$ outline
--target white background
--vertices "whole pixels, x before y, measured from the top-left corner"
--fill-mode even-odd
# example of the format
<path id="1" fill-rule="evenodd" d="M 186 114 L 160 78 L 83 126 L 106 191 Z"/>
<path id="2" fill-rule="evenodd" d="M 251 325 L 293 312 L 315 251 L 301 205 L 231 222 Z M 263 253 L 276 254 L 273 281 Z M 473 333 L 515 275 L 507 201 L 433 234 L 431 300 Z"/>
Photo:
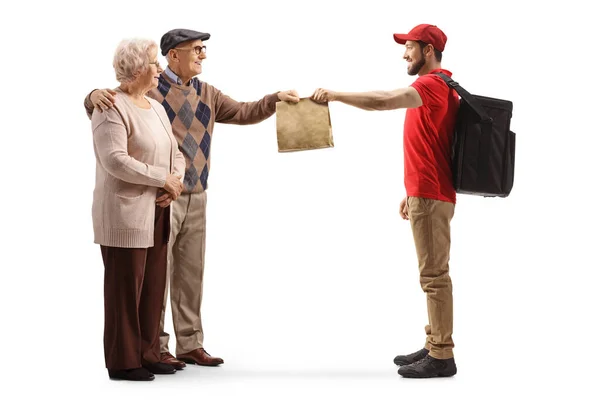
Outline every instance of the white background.
<path id="1" fill-rule="evenodd" d="M 598 35 L 592 11 L 580 1 L 550 2 L 534 7 L 528 2 L 455 2 L 313 1 L 179 1 L 15 2 L 2 5 L 1 169 L 2 173 L 2 330 L 1 391 L 13 392 L 7 398 L 51 398 L 370 399 L 422 397 L 492 399 L 597 396 L 598 324 L 598 226 Z M 111 62 L 119 40 L 136 36 L 159 40 L 163 33 L 178 26 L 212 33 L 201 78 L 239 101 L 256 100 L 276 90 L 296 89 L 305 98 L 319 86 L 341 91 L 387 90 L 410 85 L 402 47 L 393 41 L 392 32 L 405 32 L 419 23 L 436 23 L 449 37 L 442 64 L 470 92 L 514 101 L 512 128 L 517 134 L 515 184 L 508 199 L 488 199 L 459 195 L 452 227 L 451 275 L 454 285 L 454 338 L 458 374 L 452 379 L 418 381 L 399 378 L 391 359 L 398 354 L 415 351 L 423 345 L 427 306 L 419 284 L 415 252 L 409 224 L 398 216 L 398 204 L 404 195 L 402 133 L 405 111 L 369 112 L 336 103 L 330 105 L 335 148 L 282 155 L 277 152 L 275 116 L 255 126 L 215 125 L 208 199 L 208 227 L 203 318 L 207 351 L 226 360 L 220 368 L 191 367 L 150 383 L 110 382 L 103 364 L 103 266 L 98 245 L 93 244 L 91 209 L 95 165 L 90 125 L 82 106 L 83 98 L 91 89 L 117 86 Z M 169 310 L 167 329 L 173 334 Z"/>

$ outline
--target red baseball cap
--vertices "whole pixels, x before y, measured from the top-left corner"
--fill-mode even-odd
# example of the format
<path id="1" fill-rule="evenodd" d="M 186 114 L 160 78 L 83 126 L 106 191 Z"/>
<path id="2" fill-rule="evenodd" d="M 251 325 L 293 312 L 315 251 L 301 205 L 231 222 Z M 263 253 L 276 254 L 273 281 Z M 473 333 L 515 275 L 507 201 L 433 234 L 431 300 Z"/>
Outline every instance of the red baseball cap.
<path id="1" fill-rule="evenodd" d="M 404 44 L 408 41 L 422 41 L 433 46 L 437 50 L 441 52 L 444 50 L 447 39 L 447 37 L 437 26 L 428 24 L 420 24 L 415 27 L 407 34 L 394 34 L 394 40 L 400 44 Z"/>

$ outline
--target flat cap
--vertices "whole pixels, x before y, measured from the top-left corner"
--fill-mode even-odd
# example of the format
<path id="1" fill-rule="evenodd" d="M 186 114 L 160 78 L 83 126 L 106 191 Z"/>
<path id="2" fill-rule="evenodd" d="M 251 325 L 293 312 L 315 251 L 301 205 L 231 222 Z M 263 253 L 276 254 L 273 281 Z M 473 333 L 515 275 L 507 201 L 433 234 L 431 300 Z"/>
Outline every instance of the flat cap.
<path id="1" fill-rule="evenodd" d="M 160 44 L 161 50 L 161 55 L 166 56 L 169 50 L 176 47 L 180 43 L 192 40 L 200 40 L 204 41 L 210 39 L 210 34 L 187 29 L 174 29 L 169 31 L 162 36 Z"/>

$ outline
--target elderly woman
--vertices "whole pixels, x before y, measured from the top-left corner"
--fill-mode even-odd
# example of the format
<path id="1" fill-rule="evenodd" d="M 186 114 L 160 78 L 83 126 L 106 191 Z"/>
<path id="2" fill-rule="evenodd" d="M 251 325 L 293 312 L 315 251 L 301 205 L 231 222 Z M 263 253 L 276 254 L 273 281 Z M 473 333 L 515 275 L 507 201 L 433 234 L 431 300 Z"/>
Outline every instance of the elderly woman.
<path id="1" fill-rule="evenodd" d="M 115 53 L 113 65 L 120 85 L 116 90 L 114 107 L 103 112 L 95 110 L 91 116 L 96 164 L 96 182 L 94 191 L 92 212 L 94 231 L 94 242 L 100 245 L 105 268 L 104 289 L 105 316 L 104 345 L 106 367 L 110 378 L 140 381 L 154 380 L 154 374 L 175 373 L 174 367 L 160 362 L 159 328 L 166 281 L 167 259 L 167 245 L 170 229 L 170 202 L 178 197 L 183 189 L 182 178 L 186 164 L 172 133 L 170 122 L 163 106 L 144 95 L 158 84 L 158 78 L 162 70 L 157 60 L 157 44 L 149 40 L 136 39 L 121 42 Z"/>

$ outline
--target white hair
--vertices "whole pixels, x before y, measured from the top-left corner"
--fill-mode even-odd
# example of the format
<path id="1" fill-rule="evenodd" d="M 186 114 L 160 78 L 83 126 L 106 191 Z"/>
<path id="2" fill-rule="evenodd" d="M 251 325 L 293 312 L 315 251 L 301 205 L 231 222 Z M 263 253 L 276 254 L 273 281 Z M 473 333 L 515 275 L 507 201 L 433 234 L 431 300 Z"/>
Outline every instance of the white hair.
<path id="1" fill-rule="evenodd" d="M 154 48 L 158 48 L 158 46 L 154 41 L 147 39 L 141 39 L 136 38 L 132 39 L 125 39 L 119 44 L 115 52 L 113 62 L 113 66 L 115 70 L 117 82 L 127 83 L 136 79 L 137 74 L 144 71 L 149 67 L 150 57 L 150 51 Z"/>

